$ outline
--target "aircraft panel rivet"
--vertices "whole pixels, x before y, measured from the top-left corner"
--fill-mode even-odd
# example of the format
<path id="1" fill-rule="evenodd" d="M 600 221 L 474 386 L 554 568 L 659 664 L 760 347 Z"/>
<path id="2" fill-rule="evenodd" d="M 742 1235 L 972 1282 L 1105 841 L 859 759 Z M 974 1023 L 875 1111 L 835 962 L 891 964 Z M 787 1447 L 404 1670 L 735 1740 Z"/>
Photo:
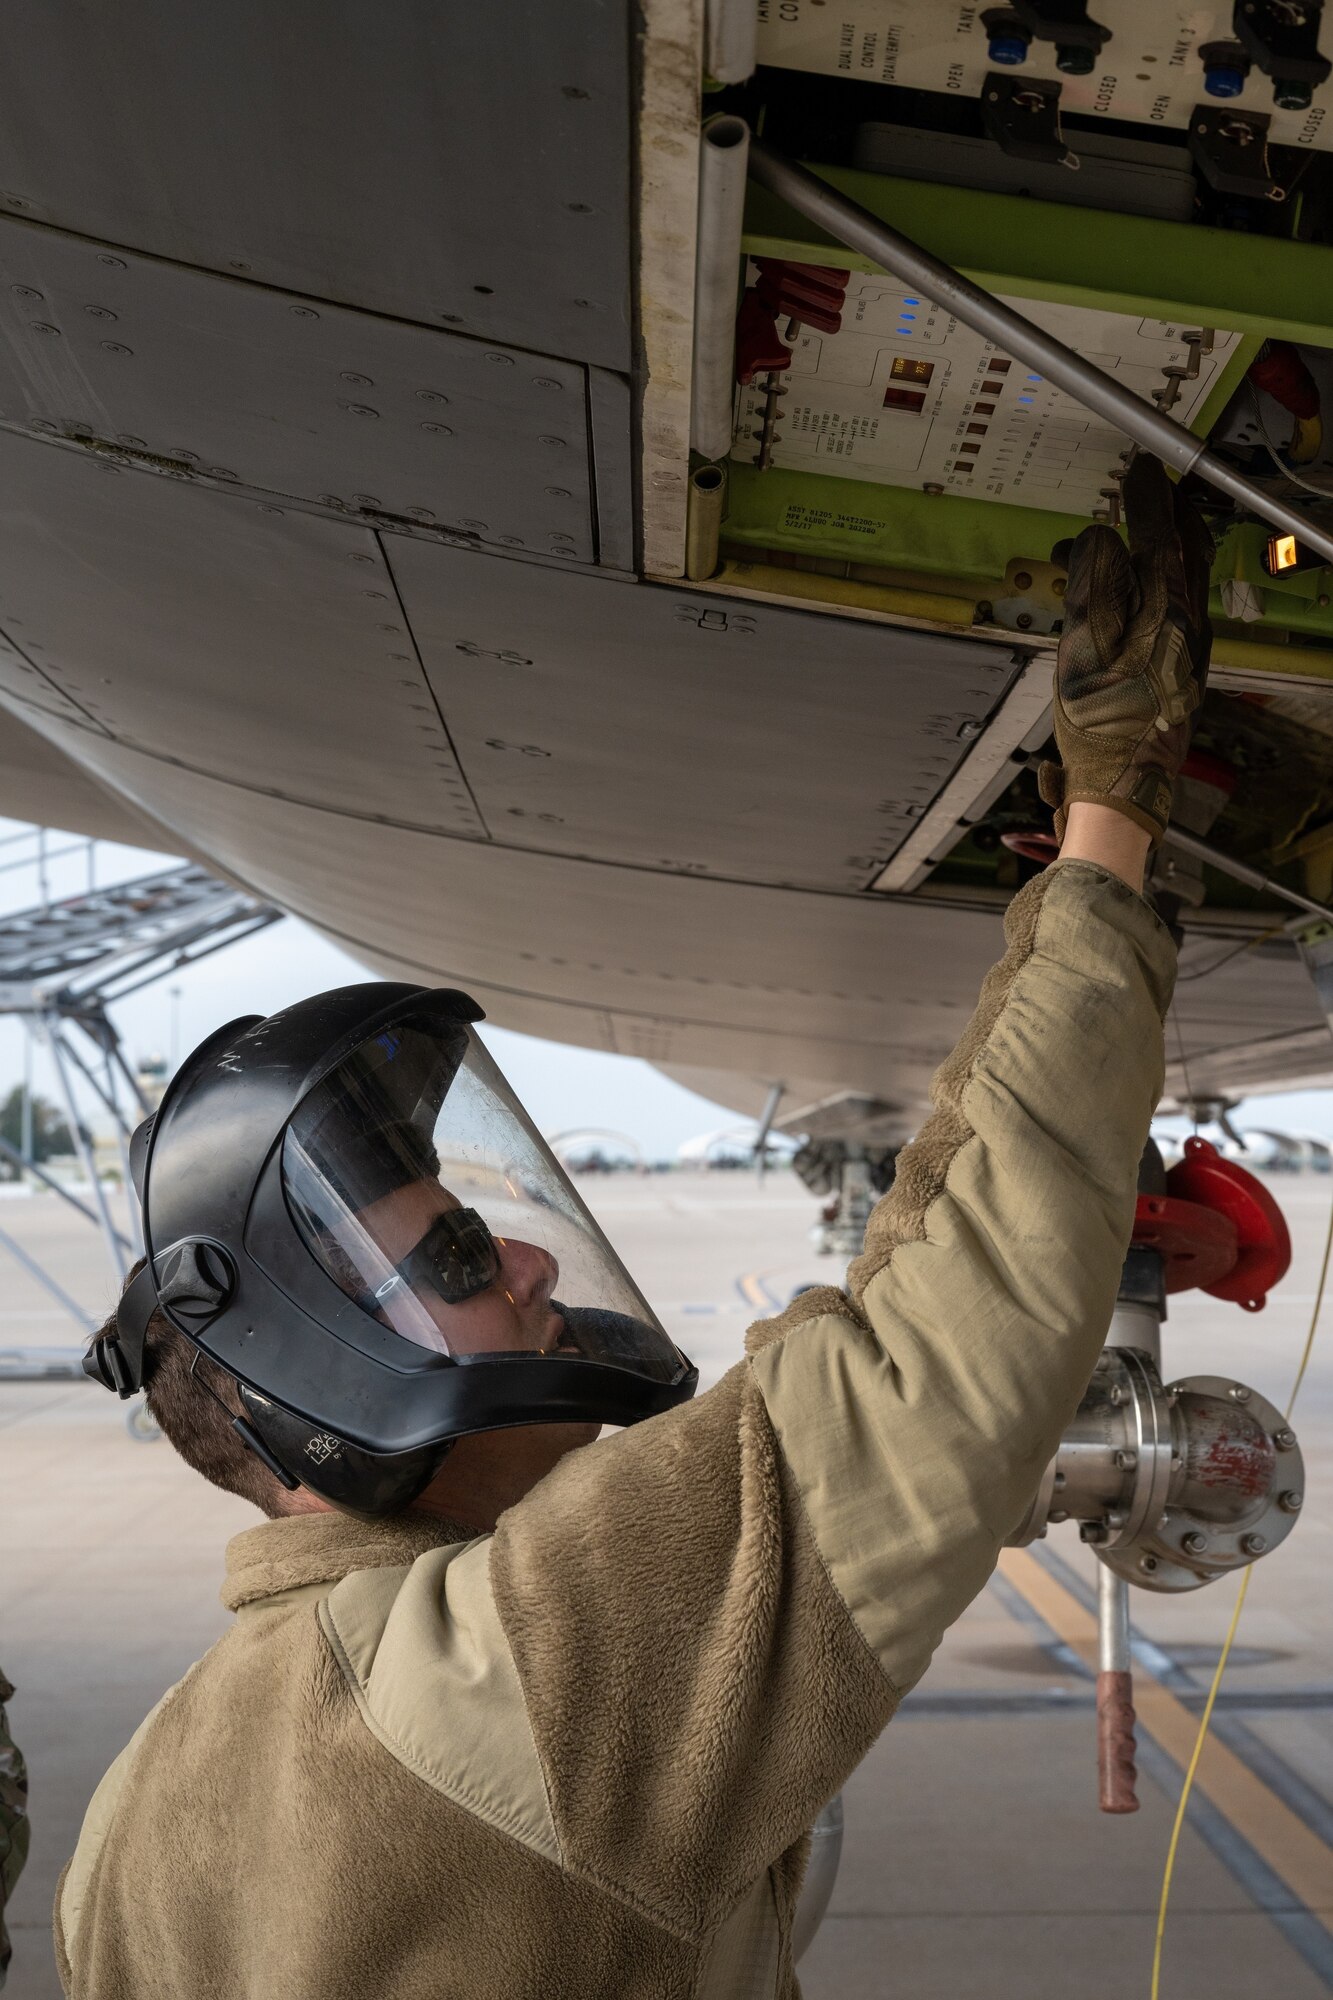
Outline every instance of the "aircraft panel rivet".
<path id="1" fill-rule="evenodd" d="M 31 301 L 42 301 L 43 295 L 37 290 L 26 285 L 16 284 L 10 287 L 16 296 Z"/>
<path id="2" fill-rule="evenodd" d="M 514 366 L 513 358 L 509 355 L 497 352 L 488 352 L 485 356 L 486 361 L 494 365 Z"/>
<path id="3" fill-rule="evenodd" d="M 119 317 L 114 311 L 97 305 L 89 305 L 84 308 L 86 315 L 105 321 L 114 321 Z"/>
<path id="4" fill-rule="evenodd" d="M 125 261 L 111 254 L 99 254 L 97 261 L 105 267 L 113 269 L 123 270 L 127 268 Z"/>
<path id="5" fill-rule="evenodd" d="M 424 421 L 419 425 L 423 431 L 428 433 L 448 436 L 453 435 L 452 429 L 442 423 L 431 421 Z"/>
<path id="6" fill-rule="evenodd" d="M 1279 1496 L 1279 1507 L 1284 1513 L 1293 1514 L 1299 1511 L 1302 1504 L 1303 1496 L 1299 1491 L 1289 1490 Z"/>
<path id="7" fill-rule="evenodd" d="M 427 389 L 423 389 L 416 392 L 417 399 L 434 404 L 447 404 L 449 400 L 448 396 L 441 392 Z"/>
<path id="8" fill-rule="evenodd" d="M 560 389 L 564 386 L 558 379 L 546 377 L 534 378 L 535 385 L 548 389 Z"/>
<path id="9" fill-rule="evenodd" d="M 110 341 L 104 341 L 99 344 L 102 350 L 110 354 L 128 356 L 132 355 L 133 350 L 126 345 Z"/>
<path id="10" fill-rule="evenodd" d="M 1013 583 L 1016 589 L 1025 590 L 1030 588 L 1033 580 L 1031 574 L 1025 571 L 1018 571 L 1013 578 Z"/>
<path id="11" fill-rule="evenodd" d="M 1241 1537 L 1241 1547 L 1244 1553 L 1254 1556 L 1262 1555 L 1266 1550 L 1268 1545 L 1265 1537 L 1257 1533 L 1247 1533 Z"/>
<path id="12" fill-rule="evenodd" d="M 539 442 L 545 445 L 555 447 L 564 448 L 567 442 L 565 439 L 552 435 L 544 435 L 539 438 Z"/>
<path id="13" fill-rule="evenodd" d="M 320 316 L 315 309 L 303 306 L 293 306 L 288 309 L 292 316 L 307 319 L 316 319 Z M 247 266 L 233 266 L 233 268 L 250 268 Z"/>
<path id="14" fill-rule="evenodd" d="M 371 406 L 353 403 L 346 403 L 341 406 L 346 413 L 353 414 L 361 417 L 378 418 L 379 412 Z"/>
<path id="15" fill-rule="evenodd" d="M 556 486 L 547 486 L 544 490 L 549 497 L 566 498 L 571 497 L 570 490 Z"/>
<path id="16" fill-rule="evenodd" d="M 61 330 L 51 323 L 34 323 L 32 330 L 46 336 L 61 337 Z"/>
<path id="17" fill-rule="evenodd" d="M 373 379 L 363 374 L 353 371 L 342 371 L 339 378 L 344 382 L 353 386 L 373 386 Z"/>

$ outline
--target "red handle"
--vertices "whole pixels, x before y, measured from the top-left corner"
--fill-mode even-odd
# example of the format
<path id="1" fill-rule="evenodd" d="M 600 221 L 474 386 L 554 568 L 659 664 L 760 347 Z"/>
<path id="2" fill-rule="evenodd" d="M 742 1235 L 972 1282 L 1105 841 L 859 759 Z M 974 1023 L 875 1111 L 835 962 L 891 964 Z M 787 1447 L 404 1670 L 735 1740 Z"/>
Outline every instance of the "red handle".
<path id="1" fill-rule="evenodd" d="M 1125 1813 L 1137 1811 L 1135 1747 L 1135 1714 L 1132 1697 L 1132 1675 L 1127 1671 L 1100 1671 L 1097 1680 L 1097 1702 L 1099 1797 L 1100 1810 L 1109 1813 Z"/>

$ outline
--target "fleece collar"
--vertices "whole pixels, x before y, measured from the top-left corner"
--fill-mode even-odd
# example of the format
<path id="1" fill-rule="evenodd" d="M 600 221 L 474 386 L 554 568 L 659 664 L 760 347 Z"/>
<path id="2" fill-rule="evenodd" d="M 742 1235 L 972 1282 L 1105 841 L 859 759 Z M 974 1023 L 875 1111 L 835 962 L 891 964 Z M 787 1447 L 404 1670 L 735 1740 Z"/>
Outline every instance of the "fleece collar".
<path id="1" fill-rule="evenodd" d="M 444 1521 L 420 1516 L 368 1519 L 344 1513 L 333 1512 L 283 1517 L 244 1531 L 230 1540 L 226 1552 L 226 1577 L 221 1593 L 222 1604 L 231 1611 L 295 1588 L 327 1582 L 333 1583 L 356 1571 L 377 1567 L 409 1565 L 429 1550 L 455 1541 L 475 1539 L 475 1531 Z"/>

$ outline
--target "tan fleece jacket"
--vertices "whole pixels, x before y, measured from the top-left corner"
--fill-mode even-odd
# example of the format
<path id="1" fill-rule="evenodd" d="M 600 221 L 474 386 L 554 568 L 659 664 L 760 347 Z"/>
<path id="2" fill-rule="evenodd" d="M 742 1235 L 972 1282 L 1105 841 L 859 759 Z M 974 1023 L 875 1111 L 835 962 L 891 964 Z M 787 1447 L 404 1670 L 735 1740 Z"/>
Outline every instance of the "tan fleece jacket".
<path id="1" fill-rule="evenodd" d="M 1161 1025 L 1175 958 L 1166 932 L 1142 900 L 1096 867 L 1066 862 L 1038 877 L 1010 906 L 1007 955 L 987 980 L 976 1017 L 935 1081 L 935 1110 L 872 1219 L 848 1292 L 817 1291 L 750 1331 L 750 1356 L 696 1402 L 571 1455 L 486 1537 L 459 1541 L 427 1523 L 304 1516 L 248 1530 L 229 1546 L 226 1596 L 237 1622 L 149 1717 L 97 1790 L 56 1901 L 57 1948 L 67 1993 L 79 2000 L 557 2000 L 768 2000 L 796 1995 L 789 1930 L 810 1826 L 924 1670 L 943 1631 L 984 1584 L 1087 1382 L 1108 1324 L 1133 1215 L 1137 1164 L 1162 1079 Z"/>

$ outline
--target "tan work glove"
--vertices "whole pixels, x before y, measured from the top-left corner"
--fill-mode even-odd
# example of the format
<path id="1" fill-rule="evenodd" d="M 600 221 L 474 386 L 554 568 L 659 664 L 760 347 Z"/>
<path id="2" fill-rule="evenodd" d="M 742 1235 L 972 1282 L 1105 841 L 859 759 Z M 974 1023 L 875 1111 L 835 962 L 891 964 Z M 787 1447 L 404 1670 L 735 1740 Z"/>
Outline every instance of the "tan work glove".
<path id="1" fill-rule="evenodd" d="M 1056 808 L 1055 831 L 1063 839 L 1067 807 L 1077 801 L 1094 802 L 1121 811 L 1160 842 L 1169 817 L 1174 779 L 1187 752 L 1206 680 L 1211 635 L 1206 606 L 1213 544 L 1207 527 L 1155 457 L 1139 453 L 1124 479 L 1123 494 L 1129 549 L 1110 526 L 1091 525 L 1074 540 L 1069 558 L 1064 622 L 1055 675 L 1054 731 L 1061 762 L 1042 764 L 1038 781 L 1043 801 Z"/>

